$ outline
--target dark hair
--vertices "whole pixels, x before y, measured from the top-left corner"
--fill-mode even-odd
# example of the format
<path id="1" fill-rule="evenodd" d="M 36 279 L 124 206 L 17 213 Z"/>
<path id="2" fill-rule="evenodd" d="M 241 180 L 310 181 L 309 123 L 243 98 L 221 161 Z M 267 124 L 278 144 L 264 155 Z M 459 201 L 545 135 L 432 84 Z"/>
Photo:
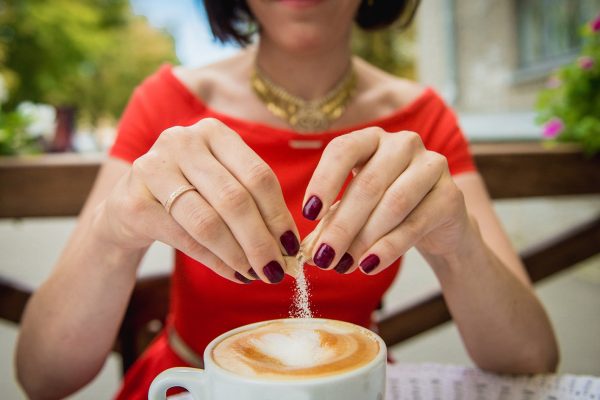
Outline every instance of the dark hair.
<path id="1" fill-rule="evenodd" d="M 212 32 L 215 38 L 223 42 L 233 41 L 243 46 L 249 44 L 253 32 L 252 27 L 256 27 L 254 18 L 245 0 L 204 0 L 204 4 Z M 374 30 L 387 27 L 397 22 L 400 28 L 406 28 L 412 21 L 421 0 L 362 0 L 356 15 L 355 20 L 359 27 L 365 30 Z"/>

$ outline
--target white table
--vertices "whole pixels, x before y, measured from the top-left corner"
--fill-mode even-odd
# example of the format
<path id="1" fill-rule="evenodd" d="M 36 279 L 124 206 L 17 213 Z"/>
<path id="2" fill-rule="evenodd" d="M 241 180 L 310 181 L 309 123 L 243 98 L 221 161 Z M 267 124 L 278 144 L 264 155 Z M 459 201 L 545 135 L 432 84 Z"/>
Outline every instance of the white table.
<path id="1" fill-rule="evenodd" d="M 543 375 L 514 377 L 497 375 L 483 372 L 475 368 L 450 365 L 432 364 L 396 364 L 387 366 L 387 389 L 386 400 L 524 400 L 600 400 L 600 377 L 567 375 Z M 173 400 L 193 400 L 189 394 L 180 394 L 169 398 Z"/>

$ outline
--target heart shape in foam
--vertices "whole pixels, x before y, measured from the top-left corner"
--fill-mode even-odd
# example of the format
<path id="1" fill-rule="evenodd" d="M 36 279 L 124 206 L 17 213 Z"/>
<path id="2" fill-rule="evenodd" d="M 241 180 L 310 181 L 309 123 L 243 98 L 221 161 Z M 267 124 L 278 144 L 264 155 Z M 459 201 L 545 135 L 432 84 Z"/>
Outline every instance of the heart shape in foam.
<path id="1" fill-rule="evenodd" d="M 268 333 L 258 338 L 253 338 L 250 343 L 262 353 L 270 357 L 278 360 L 285 366 L 293 368 L 308 368 L 322 363 L 334 356 L 332 349 L 322 346 L 321 335 L 316 331 L 307 329 L 278 333 Z"/>

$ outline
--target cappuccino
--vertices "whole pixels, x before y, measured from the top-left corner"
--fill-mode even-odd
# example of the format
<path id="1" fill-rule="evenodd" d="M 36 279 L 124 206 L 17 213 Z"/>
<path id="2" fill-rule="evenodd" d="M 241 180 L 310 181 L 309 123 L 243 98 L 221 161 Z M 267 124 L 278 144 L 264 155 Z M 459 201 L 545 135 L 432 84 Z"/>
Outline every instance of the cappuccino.
<path id="1" fill-rule="evenodd" d="M 242 331 L 225 338 L 214 346 L 211 356 L 219 367 L 242 376 L 275 380 L 301 380 L 336 375 L 358 369 L 375 359 L 380 350 L 380 345 L 375 335 L 366 329 L 349 323 L 328 320 L 298 319 L 300 320 L 273 321 L 251 329 Z"/>

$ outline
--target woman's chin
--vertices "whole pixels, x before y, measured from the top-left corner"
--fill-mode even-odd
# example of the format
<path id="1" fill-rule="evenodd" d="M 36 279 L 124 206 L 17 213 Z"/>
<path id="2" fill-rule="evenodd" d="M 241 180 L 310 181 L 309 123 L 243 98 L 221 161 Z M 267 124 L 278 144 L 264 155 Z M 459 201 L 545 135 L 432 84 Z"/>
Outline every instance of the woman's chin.
<path id="1" fill-rule="evenodd" d="M 316 30 L 312 33 L 310 30 L 304 29 L 297 32 L 287 32 L 284 34 L 277 36 L 277 45 L 293 53 L 307 53 L 319 51 L 319 49 L 327 47 L 329 40 L 327 40 L 328 36 L 324 35 L 322 31 Z"/>

